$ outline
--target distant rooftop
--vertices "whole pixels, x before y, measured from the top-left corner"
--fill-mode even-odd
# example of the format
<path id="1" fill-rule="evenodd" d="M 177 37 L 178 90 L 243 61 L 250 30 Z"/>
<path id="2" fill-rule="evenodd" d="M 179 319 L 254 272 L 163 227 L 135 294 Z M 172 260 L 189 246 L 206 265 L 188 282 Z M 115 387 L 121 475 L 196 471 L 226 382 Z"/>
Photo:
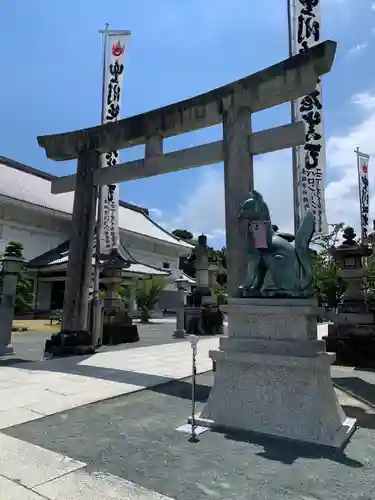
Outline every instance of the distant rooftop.
<path id="1" fill-rule="evenodd" d="M 74 193 L 51 194 L 50 186 L 51 180 L 58 178 L 53 175 L 4 157 L 0 156 L 0 196 L 28 203 L 58 212 L 71 215 L 73 210 Z M 119 219 L 119 227 L 124 231 L 143 235 L 158 240 L 182 247 L 187 248 L 194 248 L 190 244 L 176 237 L 161 227 L 150 218 L 148 209 L 140 207 L 120 200 Z"/>

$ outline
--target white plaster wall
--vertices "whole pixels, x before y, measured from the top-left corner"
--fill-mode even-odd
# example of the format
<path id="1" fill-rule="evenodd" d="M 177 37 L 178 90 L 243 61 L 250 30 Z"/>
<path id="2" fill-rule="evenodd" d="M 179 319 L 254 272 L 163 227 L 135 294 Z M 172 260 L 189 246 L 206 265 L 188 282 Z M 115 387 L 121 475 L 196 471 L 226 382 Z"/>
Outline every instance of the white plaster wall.
<path id="1" fill-rule="evenodd" d="M 48 231 L 46 231 L 21 224 L 11 223 L 7 221 L 0 221 L 2 226 L 0 248 L 0 253 L 3 246 L 4 247 L 11 241 L 16 241 L 22 243 L 24 247 L 24 256 L 26 260 L 30 260 L 54 248 L 68 239 L 68 235 L 60 233 L 55 233 Z"/>
<path id="2" fill-rule="evenodd" d="M 171 257 L 164 254 L 147 252 L 148 251 L 140 250 L 132 247 L 131 252 L 132 256 L 141 263 L 160 268 L 163 268 L 163 263 L 168 262 L 170 266 L 168 270 L 172 271 L 178 269 L 178 258 Z"/>

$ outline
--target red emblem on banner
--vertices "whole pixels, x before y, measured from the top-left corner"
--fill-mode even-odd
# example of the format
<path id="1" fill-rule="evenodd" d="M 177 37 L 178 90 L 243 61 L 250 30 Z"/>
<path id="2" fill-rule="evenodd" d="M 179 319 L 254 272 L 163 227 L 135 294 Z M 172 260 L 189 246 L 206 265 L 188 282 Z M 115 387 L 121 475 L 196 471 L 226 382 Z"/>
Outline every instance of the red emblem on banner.
<path id="1" fill-rule="evenodd" d="M 116 44 L 112 45 L 112 55 L 116 57 L 119 57 L 124 53 L 125 45 L 121 45 L 119 40 Z"/>
<path id="2" fill-rule="evenodd" d="M 362 170 L 365 175 L 366 173 L 367 175 L 368 169 L 366 165 L 362 165 Z"/>

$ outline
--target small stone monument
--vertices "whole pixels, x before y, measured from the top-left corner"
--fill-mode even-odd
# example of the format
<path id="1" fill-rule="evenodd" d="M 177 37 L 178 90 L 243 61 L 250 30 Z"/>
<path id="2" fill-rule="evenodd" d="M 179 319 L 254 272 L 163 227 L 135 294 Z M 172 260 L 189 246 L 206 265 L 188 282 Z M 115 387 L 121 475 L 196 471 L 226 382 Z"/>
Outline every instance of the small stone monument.
<path id="1" fill-rule="evenodd" d="M 295 237 L 295 245 L 273 230 L 269 210 L 260 193 L 253 191 L 241 207 L 239 219 L 247 222 L 248 269 L 244 282 L 238 289 L 238 297 L 229 299 L 228 309 L 229 337 L 220 339 L 220 349 L 209 353 L 216 365 L 214 384 L 206 406 L 197 420 L 197 424 L 208 427 L 249 431 L 294 440 L 339 448 L 345 444 L 355 429 L 355 420 L 346 417 L 337 399 L 331 379 L 330 366 L 335 356 L 325 352 L 324 341 L 317 341 L 317 318 L 319 311 L 312 290 L 312 266 L 309 245 L 314 229 L 314 215 L 308 212 L 301 222 Z M 264 287 L 265 276 L 268 271 L 271 275 L 274 288 L 270 289 Z M 262 228 L 262 238 L 255 238 L 254 225 Z"/>
<path id="2" fill-rule="evenodd" d="M 352 226 L 344 229 L 344 242 L 337 247 L 331 247 L 330 253 L 335 261 L 341 265 L 341 277 L 345 285 L 345 292 L 342 300 L 338 307 L 338 314 L 332 316 L 333 324 L 328 324 L 328 334 L 325 338 L 327 352 L 335 352 L 338 362 L 351 365 L 362 366 L 375 365 L 375 324 L 374 313 L 370 311 L 365 299 L 363 287 L 363 279 L 366 271 L 363 265 L 363 259 L 372 255 L 372 248 L 366 244 L 359 244 L 355 241 L 356 235 Z"/>
<path id="3" fill-rule="evenodd" d="M 18 278 L 25 264 L 24 258 L 6 255 L 1 262 L 2 284 L 0 310 L 0 356 L 8 355 L 15 353 L 11 343 L 12 331 L 12 327 L 14 316 L 14 311 Z"/>
<path id="4" fill-rule="evenodd" d="M 122 270 L 131 266 L 122 255 L 121 256 L 121 249 L 106 257 L 103 263 L 103 271 L 101 281 L 106 287 L 106 291 L 103 300 L 104 311 L 103 326 L 103 344 L 115 344 L 135 342 L 139 342 L 139 336 L 137 326 L 133 324 L 132 318 L 128 313 L 124 304 L 119 295 L 119 291 L 123 283 Z"/>
<path id="5" fill-rule="evenodd" d="M 212 293 L 212 280 L 214 272 L 210 271 L 210 266 L 207 243 L 207 235 L 201 234 L 198 238 L 198 243 L 195 248 L 196 262 L 196 287 L 189 298 L 190 306 L 185 308 L 185 323 L 187 331 L 192 334 L 219 334 L 223 333 L 223 316 L 217 306 L 217 298 Z"/>

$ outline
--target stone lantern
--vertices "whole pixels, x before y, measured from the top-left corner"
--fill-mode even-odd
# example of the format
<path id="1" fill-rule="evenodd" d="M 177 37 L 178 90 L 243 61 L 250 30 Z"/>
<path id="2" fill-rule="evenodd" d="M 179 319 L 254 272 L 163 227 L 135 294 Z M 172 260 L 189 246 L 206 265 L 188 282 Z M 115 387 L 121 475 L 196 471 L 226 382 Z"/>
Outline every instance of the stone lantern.
<path id="1" fill-rule="evenodd" d="M 358 244 L 355 240 L 356 235 L 353 228 L 347 227 L 344 231 L 344 242 L 337 247 L 332 247 L 329 251 L 335 262 L 340 264 L 341 270 L 340 274 L 345 286 L 345 292 L 342 300 L 338 307 L 338 314 L 333 317 L 334 323 L 328 325 L 328 336 L 325 338 L 327 351 L 336 352 L 338 360 L 347 364 L 361 365 L 365 362 L 364 358 L 366 353 L 372 352 L 372 356 L 375 360 L 375 329 L 374 314 L 370 311 L 364 295 L 363 282 L 366 270 L 363 266 L 363 259 L 369 257 L 372 253 L 371 247 L 365 244 Z"/>
<path id="2" fill-rule="evenodd" d="M 14 350 L 11 344 L 12 331 L 12 327 L 14 316 L 14 310 L 17 285 L 20 274 L 25 264 L 24 259 L 19 257 L 5 256 L 2 260 L 2 275 L 3 281 L 1 297 L 0 312 L 0 355 L 6 355 L 13 354 Z"/>
<path id="3" fill-rule="evenodd" d="M 176 329 L 173 335 L 176 338 L 184 338 L 186 333 L 185 326 L 185 299 L 186 289 L 189 283 L 182 275 L 181 277 L 174 280 L 178 290 L 178 307 L 176 317 Z"/>

